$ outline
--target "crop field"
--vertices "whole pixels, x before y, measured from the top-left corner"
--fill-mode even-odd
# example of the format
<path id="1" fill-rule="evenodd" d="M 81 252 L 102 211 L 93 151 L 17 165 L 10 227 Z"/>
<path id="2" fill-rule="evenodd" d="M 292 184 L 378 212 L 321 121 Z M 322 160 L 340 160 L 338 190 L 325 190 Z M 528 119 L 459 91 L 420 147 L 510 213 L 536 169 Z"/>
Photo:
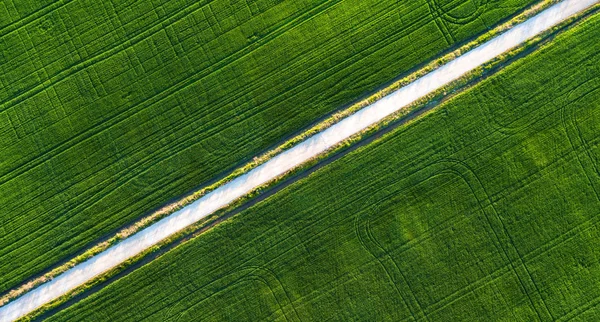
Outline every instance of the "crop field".
<path id="1" fill-rule="evenodd" d="M 357 149 L 241 213 L 52 317 L 52 321 L 95 320 L 127 321 L 248 320 L 417 320 L 470 321 L 597 320 L 600 316 L 600 252 L 597 246 L 600 236 L 600 163 L 600 138 L 597 131 L 600 118 L 600 15 L 558 36 L 551 44 L 525 57 L 449 101 L 416 122 L 404 125 L 370 144 Z"/>
<path id="2" fill-rule="evenodd" d="M 194 188 L 209 183 L 309 125 L 456 45 L 482 32 L 531 4 L 533 0 L 457 0 L 281 1 L 267 0 L 245 1 L 94 1 L 90 0 L 34 1 L 1 1 L 0 7 L 0 293 L 70 257 L 105 235 Z"/>

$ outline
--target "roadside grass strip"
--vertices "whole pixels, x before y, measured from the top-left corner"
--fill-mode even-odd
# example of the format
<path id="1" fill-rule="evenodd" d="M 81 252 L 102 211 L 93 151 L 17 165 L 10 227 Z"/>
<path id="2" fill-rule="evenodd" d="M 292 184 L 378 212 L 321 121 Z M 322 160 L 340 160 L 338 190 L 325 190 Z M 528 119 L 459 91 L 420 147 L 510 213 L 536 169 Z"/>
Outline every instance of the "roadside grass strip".
<path id="1" fill-rule="evenodd" d="M 470 51 L 421 78 L 359 111 L 292 148 L 283 152 L 260 166 L 209 193 L 186 207 L 161 220 L 85 262 L 81 263 L 49 282 L 44 284 L 0 308 L 0 321 L 12 321 L 22 317 L 47 303 L 57 299 L 83 284 L 146 250 L 166 238 L 204 218 L 251 192 L 256 188 L 279 177 L 405 107 L 456 80 L 487 62 L 547 30 L 576 14 L 596 4 L 600 0 L 566 0 L 551 7 L 493 39 Z"/>

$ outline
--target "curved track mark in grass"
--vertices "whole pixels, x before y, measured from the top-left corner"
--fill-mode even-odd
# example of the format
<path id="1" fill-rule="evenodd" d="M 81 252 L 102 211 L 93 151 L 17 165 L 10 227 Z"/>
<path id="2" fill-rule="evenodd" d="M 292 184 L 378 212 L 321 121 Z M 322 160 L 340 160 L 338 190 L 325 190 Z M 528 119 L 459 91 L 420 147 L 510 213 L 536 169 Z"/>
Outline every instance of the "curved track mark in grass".
<path id="1" fill-rule="evenodd" d="M 485 101 L 482 101 L 480 97 L 476 95 L 476 100 L 477 98 L 479 108 L 481 112 L 486 119 L 488 124 L 493 131 L 500 133 L 506 136 L 511 136 L 516 134 L 522 131 L 530 124 L 525 120 L 523 120 L 523 117 L 519 117 L 516 122 L 517 124 L 509 123 L 511 124 L 504 124 L 498 120 L 497 116 L 493 115 L 493 111 L 487 105 Z M 535 122 L 535 119 L 531 122 Z"/>
<path id="2" fill-rule="evenodd" d="M 370 219 L 366 213 L 358 213 L 355 219 L 355 232 L 358 240 L 362 247 L 375 259 L 376 259 L 394 288 L 395 291 L 404 304 L 408 309 L 414 321 L 417 321 L 423 317 L 427 318 L 426 314 L 412 290 L 408 293 L 412 296 L 405 296 L 401 289 L 410 289 L 404 275 L 387 251 L 377 241 L 373 236 L 370 226 Z"/>
<path id="3" fill-rule="evenodd" d="M 452 15 L 451 11 L 457 9 L 455 8 L 445 10 L 438 0 L 427 0 L 427 4 L 430 12 L 438 28 L 443 35 L 449 45 L 456 43 L 456 39 L 449 27 L 449 24 L 460 25 L 464 25 L 472 22 L 479 18 L 487 9 L 490 0 L 480 0 L 476 5 L 476 9 L 465 16 L 460 17 L 456 15 Z"/>
<path id="4" fill-rule="evenodd" d="M 577 236 L 586 232 L 591 229 L 595 228 L 600 222 L 600 212 L 585 221 L 573 227 L 568 231 L 544 244 L 535 248 L 522 256 L 523 261 L 529 262 L 546 254 L 553 249 L 571 240 Z M 444 305 L 450 303 L 467 295 L 467 288 L 475 290 L 485 286 L 490 277 L 487 276 L 475 282 L 462 289 L 458 290 L 452 294 L 436 303 L 431 306 L 432 309 L 430 313 L 434 313 L 442 309 Z M 509 272 L 514 272 L 509 263 L 507 263 L 490 274 L 493 281 Z M 598 300 L 600 303 L 600 296 Z"/>
<path id="5" fill-rule="evenodd" d="M 437 12 L 439 17 L 449 23 L 460 25 L 468 24 L 474 21 L 482 15 L 486 11 L 489 4 L 489 0 L 480 0 L 475 4 L 476 8 L 475 10 L 466 15 L 462 16 L 455 15 L 451 14 L 452 9 L 446 11 L 443 7 L 439 2 L 441 0 L 429 0 L 431 3 L 432 8 Z M 473 2 L 477 0 L 472 0 Z"/>
<path id="6" fill-rule="evenodd" d="M 488 97 L 483 98 L 479 95 L 473 95 L 477 101 L 477 105 L 482 115 L 486 120 L 489 127 L 495 132 L 501 133 L 506 136 L 512 136 L 522 131 L 532 123 L 538 120 L 536 113 L 539 109 L 538 107 L 534 107 L 531 113 L 527 112 L 527 115 L 532 114 L 536 115 L 529 120 L 521 113 L 514 115 L 518 118 L 513 121 L 504 122 L 500 120 L 501 117 L 495 114 L 492 108 L 487 104 Z M 493 90 L 497 93 L 499 93 L 503 96 L 510 97 L 508 94 L 504 95 L 505 91 L 509 90 L 505 88 L 500 87 Z"/>
<path id="7" fill-rule="evenodd" d="M 394 286 L 396 291 L 410 311 L 414 320 L 419 320 L 423 317 L 428 318 L 427 312 L 423 308 L 407 280 L 396 261 L 389 252 L 375 237 L 370 225 L 371 219 L 368 213 L 358 213 L 355 222 L 355 229 L 356 235 L 362 247 L 370 253 L 372 257 L 377 260 Z M 466 183 L 468 183 L 462 174 L 458 171 L 453 171 L 451 166 L 445 166 L 449 161 L 440 161 L 411 174 L 418 176 L 424 173 L 428 176 L 421 179 L 412 186 L 417 186 L 426 182 L 433 178 L 445 173 L 456 175 Z M 419 243 L 432 237 L 432 228 L 396 249 L 397 252 L 403 253 L 411 247 Z M 461 222 L 468 218 L 465 216 L 457 219 L 458 215 L 435 227 L 454 222 Z M 400 289 L 408 289 L 410 296 L 408 301 Z M 376 216 L 379 207 L 377 203 L 372 212 Z M 367 204 L 372 203 L 372 198 L 368 198 Z M 434 169 L 432 174 L 429 174 L 432 168 L 440 168 Z M 403 193 L 408 189 L 398 192 Z M 414 312 L 418 312 L 418 317 Z M 472 287 L 471 284 L 466 287 Z"/>
<path id="8" fill-rule="evenodd" d="M 200 289 L 206 292 L 205 288 L 208 287 L 214 290 L 207 296 L 198 301 L 179 314 L 175 320 L 178 321 L 186 315 L 189 311 L 213 297 L 219 294 L 231 291 L 232 289 L 246 281 L 257 281 L 266 286 L 286 320 L 287 321 L 301 321 L 295 307 L 282 283 L 276 275 L 270 270 L 263 267 L 255 266 L 248 266 L 220 278 Z M 173 315 L 167 315 L 163 319 L 169 319 Z"/>
<path id="9" fill-rule="evenodd" d="M 477 99 L 478 107 L 480 108 L 482 116 L 486 118 L 487 122 L 493 131 L 509 136 L 517 134 L 541 119 L 555 112 L 560 113 L 563 120 L 563 127 L 567 130 L 568 126 L 565 122 L 565 113 L 566 105 L 570 104 L 573 99 L 568 98 L 575 92 L 579 90 L 578 88 L 592 81 L 597 81 L 599 80 L 589 79 L 586 82 L 575 87 L 575 89 L 564 89 L 556 97 L 562 98 L 555 109 L 550 110 L 550 113 L 542 114 L 542 109 L 537 106 L 530 105 L 540 102 L 532 101 L 526 102 L 523 109 L 528 111 L 520 114 L 519 118 L 506 122 L 501 122 L 498 116 L 494 115 L 494 112 L 479 95 L 473 96 Z M 548 38 L 543 40 L 540 44 L 536 44 L 534 48 L 539 48 L 545 45 L 550 40 L 551 40 L 557 35 L 552 33 Z M 495 87 L 494 91 L 502 91 L 506 89 Z M 563 27 L 560 32 L 569 27 Z M 597 78 L 594 74 L 591 78 Z M 510 97 L 508 93 L 505 96 Z M 514 61 L 514 58 L 509 59 Z M 517 58 L 521 55 L 520 53 Z"/>
<path id="10" fill-rule="evenodd" d="M 456 41 L 452 33 L 448 28 L 446 20 L 442 19 L 438 10 L 436 10 L 434 0 L 427 0 L 427 5 L 436 25 L 442 34 L 446 41 L 448 45 L 453 45 Z"/>
<path id="11" fill-rule="evenodd" d="M 424 168 L 425 173 L 433 173 L 419 183 L 424 182 L 435 176 L 445 173 L 456 175 L 468 186 L 486 219 L 487 224 L 491 230 L 491 236 L 498 251 L 509 264 L 511 269 L 522 287 L 536 313 L 541 320 L 552 319 L 552 316 L 520 254 L 506 228 L 501 218 L 496 211 L 483 185 L 474 171 L 463 162 L 456 160 L 446 159 L 434 163 Z M 396 285 L 400 284 L 400 288 L 410 287 L 395 260 L 388 252 L 376 239 L 370 230 L 369 219 L 357 216 L 355 227 L 358 238 L 361 244 L 373 257 L 377 258 L 389 277 Z M 413 313 L 415 306 L 408 303 L 409 307 Z M 392 275 L 401 275 L 402 279 L 392 277 Z M 419 303 L 419 310 L 425 315 L 424 311 Z M 386 264 L 386 260 L 394 265 Z M 398 274 L 390 274 L 391 270 Z M 412 294 L 416 298 L 411 289 Z"/>
<path id="12" fill-rule="evenodd" d="M 479 95 L 474 95 L 475 99 L 483 117 L 486 118 L 487 122 L 493 131 L 509 136 L 517 134 L 541 119 L 546 117 L 556 111 L 560 112 L 564 107 L 559 104 L 555 109 L 549 110 L 549 113 L 543 114 L 538 102 L 534 100 L 526 102 L 521 108 L 527 112 L 519 112 L 517 118 L 504 122 L 500 121 L 501 117 L 497 116 L 486 102 L 489 97 L 482 97 Z M 543 48 L 560 33 L 579 23 L 579 21 L 575 21 L 565 26 L 561 26 L 560 29 L 545 37 L 541 42 L 509 59 L 507 63 L 502 63 L 505 65 L 522 57 L 530 52 Z M 499 87 L 494 87 L 493 90 L 497 92 L 503 93 L 507 90 L 506 95 L 500 95 L 510 97 L 510 89 Z M 561 89 L 561 92 L 556 97 L 562 98 L 572 92 L 568 89 Z M 590 16 L 598 12 L 597 9 L 585 15 Z"/>
<path id="13" fill-rule="evenodd" d="M 569 18 L 597 4 L 600 0 L 566 0 L 545 10 L 539 14 L 516 26 L 393 93 L 360 110 L 321 132 L 274 157 L 260 166 L 207 194 L 189 205 L 100 253 L 85 262 L 79 264 L 46 283 L 0 308 L 0 320 L 9 321 L 21 318 L 45 304 L 53 301 L 147 250 L 161 241 L 210 215 L 260 187 L 276 179 L 376 124 L 405 107 L 450 84 L 497 57 Z M 522 261 L 514 246 L 509 243 L 508 258 Z M 500 217 L 495 214 L 500 223 L 501 232 L 507 231 Z M 549 316 L 544 310 L 537 309 L 539 315 Z M 528 270 L 523 264 L 518 267 Z"/>
<path id="14" fill-rule="evenodd" d="M 544 300 L 538 287 L 523 260 L 523 257 L 516 246 L 502 218 L 497 211 L 493 203 L 482 182 L 474 171 L 465 162 L 451 159 L 436 163 L 448 171 L 453 172 L 464 180 L 470 188 L 478 203 L 482 211 L 491 230 L 497 246 L 509 262 L 510 266 L 528 298 L 539 319 L 543 321 L 549 320 L 553 320 L 552 314 Z"/>
<path id="15" fill-rule="evenodd" d="M 587 178 L 590 185 L 593 190 L 597 200 L 600 201 L 600 183 L 599 181 L 600 173 L 597 162 L 591 150 L 587 141 L 583 138 L 579 124 L 577 120 L 577 114 L 578 108 L 577 103 L 588 95 L 600 90 L 600 82 L 597 77 L 594 77 L 576 87 L 568 93 L 562 103 L 561 112 L 561 118 L 562 124 L 569 142 L 583 171 Z M 578 152 L 583 151 L 583 156 Z"/>

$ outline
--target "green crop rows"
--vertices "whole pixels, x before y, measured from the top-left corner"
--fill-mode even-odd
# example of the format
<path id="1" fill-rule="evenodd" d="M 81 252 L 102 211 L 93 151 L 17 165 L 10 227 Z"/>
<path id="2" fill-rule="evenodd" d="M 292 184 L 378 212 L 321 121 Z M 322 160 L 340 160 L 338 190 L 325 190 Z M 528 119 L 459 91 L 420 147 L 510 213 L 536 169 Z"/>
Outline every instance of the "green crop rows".
<path id="1" fill-rule="evenodd" d="M 417 122 L 399 128 L 375 142 L 349 154 L 185 244 L 53 317 L 54 321 L 94 320 L 129 321 L 151 320 L 172 321 L 205 320 L 339 320 L 400 321 L 414 318 L 441 321 L 521 321 L 578 319 L 582 321 L 598 320 L 600 313 L 600 248 L 600 206 L 600 138 L 597 131 L 600 120 L 600 16 L 595 17 L 556 38 L 552 45 L 522 59 L 450 101 Z"/>
<path id="2" fill-rule="evenodd" d="M 334 0 L 160 1 L 63 0 L 53 2 L 16 0 L 0 2 L 0 293 L 91 245 L 95 240 L 188 191 L 221 176 L 319 119 L 422 63 L 508 17 L 534 1 L 530 0 L 482 1 L 371 0 L 367 1 Z"/>

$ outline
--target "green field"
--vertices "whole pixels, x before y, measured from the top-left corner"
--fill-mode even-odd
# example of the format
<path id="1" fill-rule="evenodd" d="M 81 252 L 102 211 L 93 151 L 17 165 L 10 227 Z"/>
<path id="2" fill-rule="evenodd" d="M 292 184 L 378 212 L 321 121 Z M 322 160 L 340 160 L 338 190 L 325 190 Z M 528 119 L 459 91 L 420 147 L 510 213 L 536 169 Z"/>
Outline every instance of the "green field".
<path id="1" fill-rule="evenodd" d="M 90 320 L 130 321 L 247 320 L 316 320 L 385 320 L 400 321 L 414 318 L 441 321 L 520 321 L 577 319 L 587 321 L 600 319 L 600 252 L 599 248 L 600 139 L 598 135 L 600 109 L 600 15 L 557 37 L 552 45 L 523 58 L 417 121 L 399 128 L 375 142 L 356 150 L 198 237 L 128 275 L 81 302 L 55 315 L 53 321 Z"/>
<path id="2" fill-rule="evenodd" d="M 24 1 L 0 1 L 0 293 L 93 245 L 94 241 L 186 192 L 213 181 L 318 120 L 445 51 L 500 22 L 534 1 L 530 0 L 482 1 L 469 0 L 353 1 L 332 0 L 178 1 Z"/>

